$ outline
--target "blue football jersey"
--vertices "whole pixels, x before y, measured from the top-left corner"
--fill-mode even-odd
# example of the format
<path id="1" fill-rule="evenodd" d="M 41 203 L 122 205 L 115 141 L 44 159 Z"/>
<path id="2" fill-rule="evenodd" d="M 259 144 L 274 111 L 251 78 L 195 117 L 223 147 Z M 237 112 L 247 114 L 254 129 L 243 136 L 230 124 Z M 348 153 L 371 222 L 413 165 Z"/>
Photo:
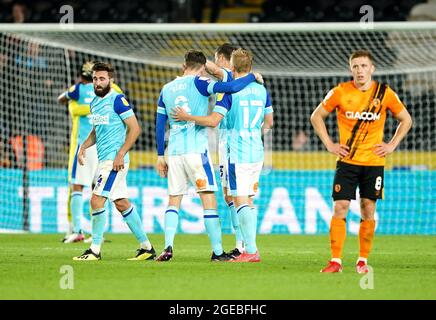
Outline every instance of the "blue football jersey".
<path id="1" fill-rule="evenodd" d="M 77 144 L 82 144 L 88 136 L 92 129 L 92 124 L 91 117 L 90 113 L 84 115 L 80 115 L 76 116 L 74 110 L 77 105 L 84 105 L 89 106 L 91 102 L 95 96 L 94 90 L 93 83 L 77 83 L 69 88 L 69 90 L 65 93 L 65 97 L 70 101 L 69 105 L 70 111 L 73 117 L 73 121 L 72 140 L 77 140 Z"/>
<path id="2" fill-rule="evenodd" d="M 228 141 L 227 140 L 227 130 L 226 117 L 224 117 L 221 121 L 218 128 L 219 128 L 219 144 L 222 145 L 227 145 Z M 229 82 L 233 80 L 233 75 L 231 71 L 225 68 L 222 68 L 224 77 L 223 77 L 222 81 L 225 82 Z M 220 156 L 225 160 L 228 156 L 227 148 L 219 148 L 219 152 L 224 152 L 225 149 L 225 154 Z"/>
<path id="3" fill-rule="evenodd" d="M 200 116 L 206 116 L 208 112 L 208 102 L 210 94 L 208 88 L 211 79 L 187 75 L 188 76 L 178 77 L 164 86 L 159 97 L 157 112 L 168 116 L 169 120 L 170 130 L 168 149 L 168 155 L 176 155 L 196 153 L 204 153 L 208 148 L 208 141 L 206 127 L 199 126 L 192 122 L 183 121 L 177 122 L 170 116 L 171 112 L 174 108 L 180 107 L 190 114 Z"/>
<path id="4" fill-rule="evenodd" d="M 131 105 L 127 100 L 124 95 L 119 93 L 112 89 L 106 96 L 102 97 L 96 96 L 91 103 L 91 111 L 93 124 L 96 132 L 96 143 L 99 162 L 106 160 L 114 160 L 119 150 L 125 141 L 127 127 L 124 120 L 134 115 Z M 127 152 L 124 159 L 125 162 L 129 162 L 129 155 Z"/>
<path id="5" fill-rule="evenodd" d="M 252 163 L 264 161 L 264 152 L 261 134 L 261 128 L 265 115 L 273 112 L 269 95 L 265 87 L 257 83 L 252 83 L 240 91 L 233 94 L 226 94 L 220 97 L 215 106 L 214 111 L 219 113 L 226 117 L 227 132 L 227 136 L 229 147 L 229 158 L 231 163 Z"/>

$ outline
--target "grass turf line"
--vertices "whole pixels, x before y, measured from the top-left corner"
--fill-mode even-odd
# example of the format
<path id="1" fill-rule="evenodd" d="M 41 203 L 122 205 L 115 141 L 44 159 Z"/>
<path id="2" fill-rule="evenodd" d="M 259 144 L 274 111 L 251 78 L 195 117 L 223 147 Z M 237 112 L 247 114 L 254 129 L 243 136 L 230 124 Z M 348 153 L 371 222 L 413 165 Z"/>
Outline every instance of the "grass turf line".
<path id="1" fill-rule="evenodd" d="M 362 276 L 356 273 L 354 267 L 358 253 L 358 242 L 356 236 L 348 236 L 345 244 L 342 274 L 320 274 L 319 271 L 329 260 L 329 241 L 327 236 L 260 235 L 257 242 L 263 262 L 247 264 L 223 263 L 210 263 L 211 252 L 207 235 L 176 235 L 174 251 L 174 259 L 169 262 L 160 263 L 153 261 L 126 261 L 134 255 L 137 244 L 132 235 L 105 235 L 111 242 L 102 245 L 102 261 L 84 263 L 72 261 L 73 256 L 81 254 L 89 246 L 83 243 L 65 244 L 60 242 L 62 235 L 4 235 L 0 236 L 0 299 L 145 299 L 150 300 L 173 299 L 181 300 L 200 299 L 286 299 L 436 299 L 436 238 L 432 236 L 376 236 L 373 251 L 368 262 L 374 269 L 374 289 L 362 290 L 359 284 Z M 60 270 L 62 265 L 72 265 L 74 273 L 74 290 L 60 289 L 61 274 Z M 159 254 L 163 248 L 163 234 L 148 236 Z M 225 250 L 233 249 L 234 236 L 225 234 L 223 241 Z"/>

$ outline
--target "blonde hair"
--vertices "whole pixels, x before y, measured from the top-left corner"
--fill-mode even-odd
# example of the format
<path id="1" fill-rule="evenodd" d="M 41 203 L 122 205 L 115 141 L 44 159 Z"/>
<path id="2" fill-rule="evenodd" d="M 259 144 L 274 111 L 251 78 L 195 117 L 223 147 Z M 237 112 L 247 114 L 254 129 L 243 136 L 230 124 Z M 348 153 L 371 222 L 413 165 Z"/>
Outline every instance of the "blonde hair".
<path id="1" fill-rule="evenodd" d="M 253 57 L 252 53 L 248 50 L 247 50 L 240 48 L 233 51 L 231 56 L 231 60 L 232 64 L 235 69 L 236 72 L 239 73 L 250 72 L 252 67 L 252 63 Z"/>

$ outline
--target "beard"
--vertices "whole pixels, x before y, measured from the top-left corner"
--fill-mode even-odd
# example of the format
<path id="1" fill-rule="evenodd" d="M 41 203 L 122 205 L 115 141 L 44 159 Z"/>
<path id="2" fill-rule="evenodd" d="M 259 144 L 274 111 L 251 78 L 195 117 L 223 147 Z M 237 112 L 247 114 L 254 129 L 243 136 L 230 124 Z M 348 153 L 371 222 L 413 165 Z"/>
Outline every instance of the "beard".
<path id="1" fill-rule="evenodd" d="M 97 86 L 99 87 L 94 87 L 94 91 L 97 96 L 99 97 L 103 97 L 110 91 L 111 87 L 110 85 L 109 85 L 105 87 Z"/>

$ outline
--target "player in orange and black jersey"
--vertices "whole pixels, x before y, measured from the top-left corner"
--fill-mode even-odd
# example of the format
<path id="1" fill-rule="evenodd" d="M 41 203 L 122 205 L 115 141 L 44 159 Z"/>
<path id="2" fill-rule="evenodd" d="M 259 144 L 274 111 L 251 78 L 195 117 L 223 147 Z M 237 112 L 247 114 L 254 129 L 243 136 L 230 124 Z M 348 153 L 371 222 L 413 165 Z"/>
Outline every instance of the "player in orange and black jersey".
<path id="1" fill-rule="evenodd" d="M 324 144 L 328 151 L 338 156 L 332 196 L 334 200 L 334 215 L 331 221 L 330 230 L 331 251 L 332 257 L 327 266 L 320 272 L 342 272 L 341 256 L 346 234 L 346 216 L 349 209 L 351 199 L 356 199 L 356 189 L 359 185 L 360 195 L 361 221 L 359 233 L 360 253 L 356 267 L 358 273 L 368 273 L 367 259 L 372 246 L 375 227 L 374 217 L 377 199 L 383 198 L 385 156 L 393 152 L 412 126 L 412 118 L 396 94 L 388 85 L 372 80 L 372 75 L 375 70 L 372 56 L 369 52 L 361 50 L 353 53 L 349 60 L 350 70 L 353 77 L 352 81 L 341 83 L 330 91 L 312 114 L 311 120 L 316 132 Z M 399 122 L 395 134 L 388 143 L 383 142 L 384 126 L 388 109 Z M 340 142 L 335 144 L 326 129 L 325 118 L 336 109 Z"/>

